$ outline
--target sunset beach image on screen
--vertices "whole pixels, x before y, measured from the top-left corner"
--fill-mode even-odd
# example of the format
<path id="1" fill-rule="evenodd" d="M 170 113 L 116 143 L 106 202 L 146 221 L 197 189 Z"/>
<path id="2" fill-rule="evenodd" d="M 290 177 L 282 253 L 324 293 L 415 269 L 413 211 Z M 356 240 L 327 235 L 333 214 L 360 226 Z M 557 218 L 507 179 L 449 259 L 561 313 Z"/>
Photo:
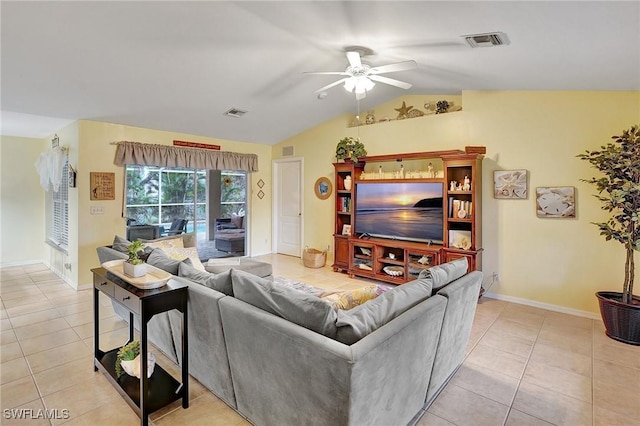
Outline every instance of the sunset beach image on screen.
<path id="1" fill-rule="evenodd" d="M 369 182 L 358 184 L 356 190 L 355 234 L 360 235 L 365 233 L 372 236 L 397 239 L 430 242 L 441 245 L 443 238 L 443 187 L 442 183 L 420 182 Z"/>

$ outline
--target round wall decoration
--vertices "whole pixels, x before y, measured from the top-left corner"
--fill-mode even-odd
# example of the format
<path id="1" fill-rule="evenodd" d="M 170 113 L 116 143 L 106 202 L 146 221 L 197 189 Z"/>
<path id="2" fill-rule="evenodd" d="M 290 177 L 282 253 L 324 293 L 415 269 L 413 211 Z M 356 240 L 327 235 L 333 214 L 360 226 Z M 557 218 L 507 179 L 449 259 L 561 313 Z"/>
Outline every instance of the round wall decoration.
<path id="1" fill-rule="evenodd" d="M 314 187 L 315 193 L 318 198 L 323 200 L 328 198 L 331 194 L 332 190 L 332 183 L 327 177 L 321 177 L 316 180 Z"/>

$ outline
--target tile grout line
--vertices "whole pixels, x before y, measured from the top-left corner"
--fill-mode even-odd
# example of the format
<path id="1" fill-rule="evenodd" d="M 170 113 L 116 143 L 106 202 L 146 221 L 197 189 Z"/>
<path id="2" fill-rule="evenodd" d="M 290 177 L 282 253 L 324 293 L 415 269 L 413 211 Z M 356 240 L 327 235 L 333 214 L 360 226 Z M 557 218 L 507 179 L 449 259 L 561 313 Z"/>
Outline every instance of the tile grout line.
<path id="1" fill-rule="evenodd" d="M 538 340 L 546 319 L 547 317 L 547 313 L 545 310 L 542 323 L 537 333 L 530 350 L 528 356 L 526 357 L 526 361 L 520 377 L 517 384 L 515 393 L 513 395 L 509 404 L 506 416 L 501 426 L 505 426 L 510 414 L 513 409 L 513 405 L 519 391 L 532 355 L 536 344 Z M 533 415 L 531 416 L 542 421 L 547 421 L 545 420 Z M 529 413 L 524 413 L 529 415 Z"/>

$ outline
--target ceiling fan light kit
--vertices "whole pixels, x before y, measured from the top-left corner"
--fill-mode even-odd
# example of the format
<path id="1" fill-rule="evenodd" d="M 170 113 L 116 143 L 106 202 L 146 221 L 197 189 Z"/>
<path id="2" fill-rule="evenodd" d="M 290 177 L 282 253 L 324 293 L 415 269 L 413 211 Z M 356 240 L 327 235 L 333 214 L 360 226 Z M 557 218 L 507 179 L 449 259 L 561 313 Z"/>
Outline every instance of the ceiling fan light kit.
<path id="1" fill-rule="evenodd" d="M 359 100 L 365 98 L 368 91 L 372 90 L 376 82 L 382 83 L 405 89 L 413 86 L 409 83 L 379 75 L 380 74 L 409 70 L 417 68 L 416 61 L 408 61 L 373 67 L 361 61 L 361 56 L 365 54 L 370 54 L 371 50 L 363 47 L 348 47 L 346 53 L 349 64 L 345 71 L 325 72 L 308 72 L 304 74 L 340 75 L 344 77 L 315 91 L 314 93 L 321 93 L 335 86 L 342 84 L 345 90 L 356 94 L 356 99 Z"/>

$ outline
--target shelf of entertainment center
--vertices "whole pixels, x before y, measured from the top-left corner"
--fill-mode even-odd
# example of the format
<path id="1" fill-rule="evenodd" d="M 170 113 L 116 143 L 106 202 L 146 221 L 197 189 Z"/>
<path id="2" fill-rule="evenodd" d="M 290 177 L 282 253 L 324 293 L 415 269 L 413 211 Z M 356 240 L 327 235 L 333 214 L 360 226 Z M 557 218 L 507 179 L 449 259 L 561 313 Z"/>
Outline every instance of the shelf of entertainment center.
<path id="1" fill-rule="evenodd" d="M 416 278 L 423 269 L 439 264 L 442 257 L 443 246 L 419 242 L 379 238 L 370 238 L 364 239 L 350 236 L 349 242 L 350 266 L 347 273 L 352 277 L 358 276 L 376 279 L 398 285 L 403 284 Z M 364 269 L 360 265 L 365 261 L 368 268 Z M 363 254 L 363 250 L 371 253 L 371 255 Z"/>

